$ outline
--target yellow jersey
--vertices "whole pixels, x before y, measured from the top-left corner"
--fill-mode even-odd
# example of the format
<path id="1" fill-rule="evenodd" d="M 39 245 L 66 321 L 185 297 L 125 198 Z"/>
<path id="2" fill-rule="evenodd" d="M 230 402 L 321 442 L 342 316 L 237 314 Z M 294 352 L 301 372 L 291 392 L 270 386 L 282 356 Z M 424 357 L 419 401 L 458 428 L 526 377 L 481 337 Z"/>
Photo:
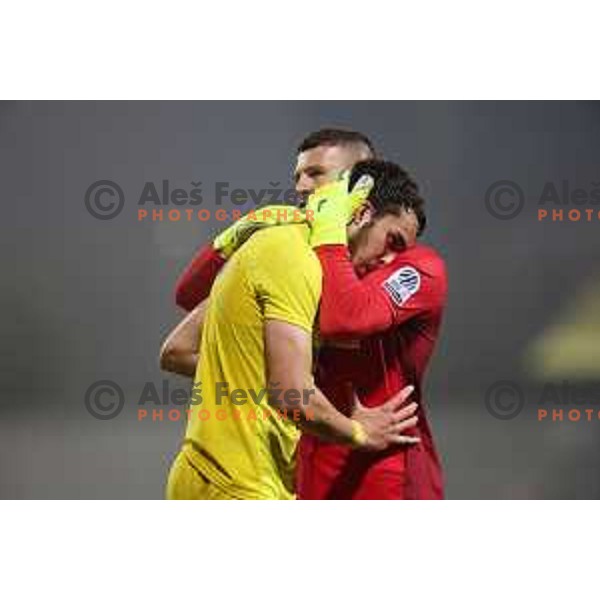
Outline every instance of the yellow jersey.
<path id="1" fill-rule="evenodd" d="M 306 224 L 291 224 L 258 231 L 231 257 L 216 280 L 210 294 L 201 338 L 200 357 L 196 371 L 183 451 L 195 468 L 212 483 L 231 496 L 242 499 L 292 499 L 294 495 L 295 452 L 300 432 L 294 422 L 282 417 L 282 413 L 268 404 L 267 389 L 278 382 L 267 382 L 264 337 L 265 320 L 279 320 L 295 325 L 311 334 L 321 292 L 321 269 L 318 259 L 308 244 L 309 229 Z"/>

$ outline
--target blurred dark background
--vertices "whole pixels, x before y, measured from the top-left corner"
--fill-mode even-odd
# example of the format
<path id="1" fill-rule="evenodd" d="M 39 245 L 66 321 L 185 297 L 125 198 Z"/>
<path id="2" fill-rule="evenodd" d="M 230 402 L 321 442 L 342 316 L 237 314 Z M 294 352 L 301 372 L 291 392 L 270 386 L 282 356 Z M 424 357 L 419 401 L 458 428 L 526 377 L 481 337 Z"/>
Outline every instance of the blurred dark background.
<path id="1" fill-rule="evenodd" d="M 445 468 L 449 498 L 600 498 L 600 357 L 599 204 L 545 204 L 544 209 L 563 208 L 563 222 L 538 221 L 539 198 L 549 181 L 562 196 L 563 182 L 588 194 L 600 189 L 600 103 L 579 102 L 0 102 L 1 260 L 0 498 L 161 498 L 166 472 L 180 441 L 184 423 L 137 421 L 137 409 L 146 382 L 187 389 L 187 381 L 160 373 L 156 358 L 162 339 L 179 318 L 172 292 L 176 277 L 196 248 L 225 224 L 215 221 L 167 222 L 137 221 L 137 203 L 146 182 L 189 190 L 202 181 L 203 208 L 215 211 L 215 183 L 229 181 L 229 188 L 290 188 L 295 147 L 305 134 L 324 126 L 346 126 L 369 134 L 384 156 L 407 167 L 420 182 L 428 203 L 428 230 L 424 240 L 445 255 L 449 269 L 450 295 L 444 331 L 427 380 L 427 401 Z M 126 202 L 120 214 L 111 220 L 96 220 L 85 207 L 85 191 L 97 180 L 112 180 L 122 188 Z M 85 407 L 86 390 L 98 380 L 113 380 L 124 390 L 124 410 L 112 420 L 95 420 Z M 486 191 L 500 179 L 515 182 L 523 190 L 524 208 L 512 219 L 496 219 L 486 205 Z M 546 409 L 565 409 L 564 421 L 537 420 L 542 398 Z M 595 209 L 591 222 L 567 220 L 568 209 Z M 593 409 L 593 419 L 571 422 L 565 415 L 572 408 Z M 499 380 L 517 387 L 499 399 L 490 395 Z M 516 197 L 504 195 L 496 207 L 508 217 Z M 548 402 L 548 387 L 562 385 L 562 392 Z M 524 401 L 519 415 L 509 418 L 517 405 L 516 388 Z"/>

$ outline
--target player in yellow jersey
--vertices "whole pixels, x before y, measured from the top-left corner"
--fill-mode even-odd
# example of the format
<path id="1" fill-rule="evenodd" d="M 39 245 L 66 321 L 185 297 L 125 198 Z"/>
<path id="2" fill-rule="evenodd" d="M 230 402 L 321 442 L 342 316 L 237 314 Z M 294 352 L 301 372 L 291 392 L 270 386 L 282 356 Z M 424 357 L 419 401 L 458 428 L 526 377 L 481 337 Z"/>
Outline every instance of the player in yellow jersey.
<path id="1" fill-rule="evenodd" d="M 294 456 L 300 428 L 335 442 L 379 450 L 396 443 L 417 443 L 417 439 L 403 436 L 402 432 L 416 424 L 415 404 L 404 404 L 412 389 L 407 387 L 384 405 L 370 410 L 358 404 L 350 419 L 338 412 L 315 386 L 312 377 L 312 331 L 321 291 L 321 271 L 319 262 L 309 244 L 310 229 L 306 223 L 259 231 L 234 254 L 215 283 L 208 299 L 188 315 L 169 337 L 201 335 L 200 357 L 190 357 L 188 366 L 179 365 L 178 372 L 194 372 L 195 387 L 183 446 L 172 466 L 167 485 L 167 498 L 172 499 L 292 499 L 294 495 Z"/>

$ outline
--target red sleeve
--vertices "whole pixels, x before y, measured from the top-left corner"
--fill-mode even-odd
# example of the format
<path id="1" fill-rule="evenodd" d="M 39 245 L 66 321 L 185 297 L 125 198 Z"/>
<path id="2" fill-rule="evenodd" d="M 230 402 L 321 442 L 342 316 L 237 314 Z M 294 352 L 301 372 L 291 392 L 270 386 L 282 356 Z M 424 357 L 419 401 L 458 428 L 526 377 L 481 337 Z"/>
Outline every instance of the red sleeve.
<path id="1" fill-rule="evenodd" d="M 320 332 L 323 337 L 362 337 L 379 332 L 443 305 L 445 296 L 445 273 L 427 265 L 425 269 L 418 261 L 395 261 L 390 265 L 383 267 L 361 279 L 356 275 L 345 245 L 328 245 L 316 249 L 323 271 L 323 285 L 319 318 Z"/>
<path id="2" fill-rule="evenodd" d="M 186 267 L 177 282 L 175 290 L 176 304 L 185 310 L 190 311 L 209 295 L 214 280 L 226 261 L 212 246 L 212 244 L 208 244 L 199 250 L 192 260 Z"/>

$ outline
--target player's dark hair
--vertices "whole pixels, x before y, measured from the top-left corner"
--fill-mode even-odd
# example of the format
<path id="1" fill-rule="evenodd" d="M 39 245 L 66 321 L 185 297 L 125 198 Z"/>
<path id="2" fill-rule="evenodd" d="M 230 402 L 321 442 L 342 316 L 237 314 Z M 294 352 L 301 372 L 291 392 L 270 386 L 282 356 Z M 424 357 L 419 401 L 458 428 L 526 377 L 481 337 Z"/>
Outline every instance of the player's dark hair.
<path id="1" fill-rule="evenodd" d="M 369 202 L 373 207 L 376 217 L 385 214 L 398 214 L 402 208 L 407 208 L 412 210 L 417 218 L 419 225 L 418 235 L 422 234 L 426 226 L 425 201 L 419 194 L 418 184 L 413 180 L 406 170 L 393 162 L 374 159 L 370 159 L 357 162 L 352 169 L 350 175 L 349 187 L 351 190 L 362 175 L 370 175 L 374 180 L 374 186 L 369 196 Z"/>
<path id="2" fill-rule="evenodd" d="M 297 153 L 304 152 L 322 146 L 360 146 L 366 149 L 372 157 L 376 156 L 375 147 L 369 138 L 365 135 L 359 132 L 347 129 L 339 128 L 323 128 L 310 134 L 302 140 L 297 149 Z"/>

